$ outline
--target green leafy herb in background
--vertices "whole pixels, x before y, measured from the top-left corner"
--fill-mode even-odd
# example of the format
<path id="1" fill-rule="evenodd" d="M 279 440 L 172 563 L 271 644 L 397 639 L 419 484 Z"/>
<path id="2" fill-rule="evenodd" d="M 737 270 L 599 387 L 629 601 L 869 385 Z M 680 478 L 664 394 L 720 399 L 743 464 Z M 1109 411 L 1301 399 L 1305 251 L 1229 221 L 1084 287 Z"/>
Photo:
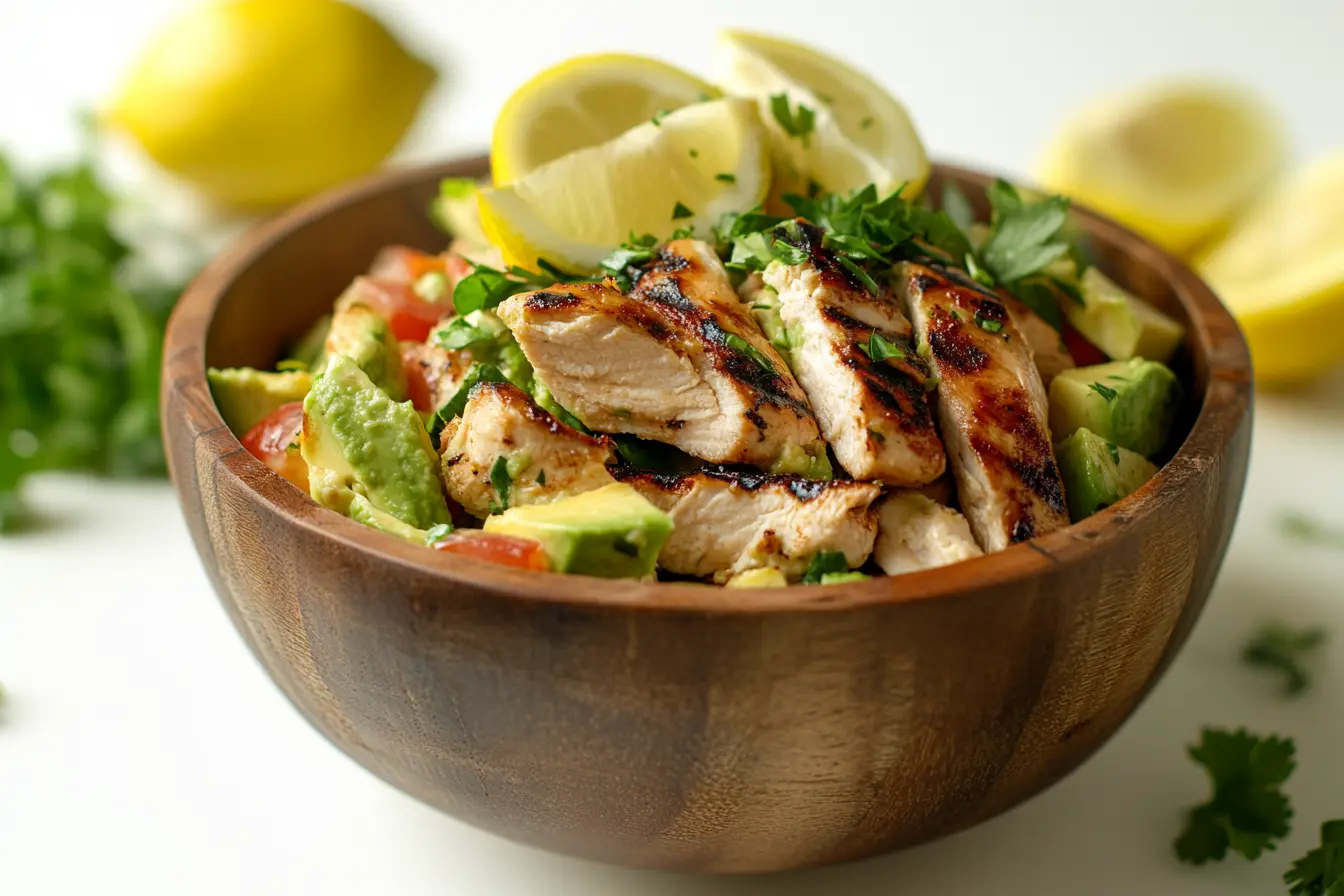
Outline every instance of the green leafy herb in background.
<path id="1" fill-rule="evenodd" d="M 787 94 L 779 93 L 769 96 L 772 117 L 789 136 L 799 139 L 804 147 L 808 147 L 810 135 L 815 128 L 815 113 L 813 109 L 801 103 L 791 107 Z"/>
<path id="2" fill-rule="evenodd" d="M 69 470 L 119 476 L 161 475 L 165 469 L 157 417 L 162 330 L 181 288 L 137 277 L 133 251 L 116 235 L 109 221 L 117 204 L 88 162 L 33 177 L 22 176 L 0 155 L 0 531 L 16 528 L 22 519 L 18 488 L 27 475 L 46 470 Z"/>
<path id="3" fill-rule="evenodd" d="M 1247 644 L 1242 651 L 1242 660 L 1248 665 L 1282 671 L 1285 676 L 1285 693 L 1290 696 L 1302 693 L 1309 685 L 1311 680 L 1304 661 L 1326 641 L 1325 629 L 1314 628 L 1295 631 L 1275 622 L 1265 625 Z"/>
<path id="4" fill-rule="evenodd" d="M 1275 842 L 1289 834 L 1292 811 L 1288 798 L 1279 790 L 1295 768 L 1295 743 L 1290 739 L 1256 736 L 1243 729 L 1235 732 L 1204 728 L 1201 743 L 1189 747 L 1189 757 L 1205 768 L 1214 791 L 1209 801 L 1190 810 L 1185 829 L 1175 843 L 1175 851 L 1182 861 L 1198 865 L 1225 858 L 1229 850 L 1253 860 L 1276 846 Z"/>
<path id="5" fill-rule="evenodd" d="M 1336 819 L 1323 824 L 1321 830 L 1321 846 L 1310 851 L 1290 867 L 1283 880 L 1289 885 L 1292 896 L 1344 896 L 1344 820 Z"/>
<path id="6" fill-rule="evenodd" d="M 1297 540 L 1318 545 L 1344 549 L 1344 527 L 1329 525 L 1296 510 L 1288 510 L 1280 513 L 1278 521 L 1280 531 L 1284 536 Z"/>

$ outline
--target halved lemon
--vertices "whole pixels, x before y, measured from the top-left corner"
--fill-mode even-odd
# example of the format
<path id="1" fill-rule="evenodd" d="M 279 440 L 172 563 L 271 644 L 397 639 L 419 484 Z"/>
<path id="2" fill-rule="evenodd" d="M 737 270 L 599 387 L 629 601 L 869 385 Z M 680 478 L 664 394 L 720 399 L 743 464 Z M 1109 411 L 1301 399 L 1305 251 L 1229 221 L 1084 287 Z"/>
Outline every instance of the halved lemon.
<path id="1" fill-rule="evenodd" d="M 541 72 L 515 91 L 500 110 L 492 134 L 491 157 L 495 184 L 508 183 L 553 160 L 583 148 L 605 143 L 634 127 L 667 112 L 720 95 L 715 88 L 691 74 L 658 60 L 630 54 L 607 53 L 575 57 Z"/>
<path id="2" fill-rule="evenodd" d="M 905 108 L 875 81 L 842 61 L 799 43 L 742 31 L 724 31 L 718 39 L 716 74 L 727 93 L 755 98 L 770 135 L 776 170 L 776 192 L 803 192 L 812 181 L 829 191 L 845 192 L 874 183 L 883 192 L 907 184 L 907 195 L 917 194 L 929 176 L 929 164 L 924 147 Z"/>
<path id="3" fill-rule="evenodd" d="M 1251 207 L 1233 226 L 1227 236 L 1196 261 L 1197 267 L 1240 321 L 1251 348 L 1258 382 L 1273 384 L 1307 380 L 1344 361 L 1344 213 L 1344 153 L 1337 153 L 1294 174 Z"/>
<path id="4" fill-rule="evenodd" d="M 1200 82 L 1169 82 L 1097 99 L 1067 121 L 1046 148 L 1039 177 L 1046 188 L 1072 197 L 1127 224 L 1172 251 L 1183 255 L 1227 226 L 1237 211 L 1272 179 L 1285 162 L 1286 147 L 1279 120 L 1256 96 L 1231 85 Z"/>
<path id="5" fill-rule="evenodd" d="M 658 123 L 647 122 L 602 145 L 574 151 L 509 184 L 479 191 L 479 204 L 484 232 L 510 263 L 534 269 L 539 258 L 577 274 L 597 271 L 600 261 L 632 233 L 665 238 L 684 226 L 706 235 L 724 212 L 746 210 L 761 202 L 770 184 L 765 135 L 751 100 L 723 99 L 689 106 L 661 118 Z"/>

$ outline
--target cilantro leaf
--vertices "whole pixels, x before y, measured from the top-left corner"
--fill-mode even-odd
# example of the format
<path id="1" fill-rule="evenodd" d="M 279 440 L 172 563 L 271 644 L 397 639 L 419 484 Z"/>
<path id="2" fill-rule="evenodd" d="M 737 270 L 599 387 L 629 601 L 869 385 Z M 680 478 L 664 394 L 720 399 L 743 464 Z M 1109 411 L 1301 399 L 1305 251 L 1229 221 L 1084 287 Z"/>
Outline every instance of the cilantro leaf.
<path id="1" fill-rule="evenodd" d="M 1251 860 L 1277 847 L 1275 842 L 1289 834 L 1292 811 L 1288 798 L 1279 789 L 1295 768 L 1295 743 L 1290 739 L 1256 736 L 1243 729 L 1235 732 L 1205 728 L 1200 743 L 1189 747 L 1189 757 L 1204 767 L 1209 776 L 1213 792 L 1209 801 L 1188 811 L 1186 828 L 1173 845 L 1180 861 L 1197 864 L 1224 859 L 1230 849 Z"/>
<path id="2" fill-rule="evenodd" d="M 825 575 L 849 572 L 848 562 L 843 552 L 833 551 L 820 551 L 812 558 L 801 580 L 805 584 L 820 584 Z"/>
<path id="3" fill-rule="evenodd" d="M 1118 396 L 1118 391 L 1099 382 L 1094 382 L 1089 384 L 1088 388 L 1100 395 L 1103 399 L 1109 403 L 1114 401 Z"/>
<path id="4" fill-rule="evenodd" d="M 715 174 L 715 180 L 730 184 L 736 184 L 736 178 L 735 174 L 728 172 L 723 172 Z"/>
<path id="5" fill-rule="evenodd" d="M 815 111 L 800 102 L 795 107 L 791 106 L 787 94 L 781 92 L 769 96 L 771 114 L 775 120 L 789 136 L 799 139 L 805 148 L 809 146 L 809 135 L 813 132 L 815 125 Z"/>
<path id="6" fill-rule="evenodd" d="M 463 413 L 472 388 L 482 382 L 504 383 L 509 381 L 495 365 L 476 363 L 469 369 L 457 391 L 439 408 L 430 422 L 430 436 L 436 440 L 447 423 Z"/>
<path id="7" fill-rule="evenodd" d="M 489 327 L 471 323 L 465 317 L 459 316 L 453 318 L 445 325 L 434 331 L 431 337 L 432 343 L 450 351 L 463 349 L 474 344 L 493 341 L 497 331 Z"/>
<path id="8" fill-rule="evenodd" d="M 1290 896 L 1344 896 L 1344 819 L 1325 822 L 1321 829 L 1321 846 L 1312 850 L 1295 862 L 1284 876 L 1284 882 L 1290 886 Z"/>
<path id="9" fill-rule="evenodd" d="M 906 357 L 906 351 L 883 337 L 878 331 L 874 330 L 870 335 L 868 342 L 859 346 L 861 350 L 872 360 L 879 363 L 891 358 L 902 359 Z"/>
<path id="10" fill-rule="evenodd" d="M 996 334 L 1002 331 L 1003 327 L 1003 321 L 983 316 L 978 310 L 974 317 L 974 322 L 984 330 L 989 333 Z"/>
<path id="11" fill-rule="evenodd" d="M 991 232 L 979 254 L 984 266 L 999 283 L 1009 284 L 1040 271 L 1052 262 L 1068 253 L 1071 245 L 1061 234 L 1068 220 L 1069 200 L 1060 196 L 1052 196 L 1038 202 L 1024 202 L 1012 184 L 999 180 L 985 191 L 992 207 Z"/>
<path id="12" fill-rule="evenodd" d="M 510 471 L 507 458 L 503 455 L 497 455 L 489 470 L 489 479 L 500 499 L 499 510 L 508 509 L 513 481 Z"/>
<path id="13" fill-rule="evenodd" d="M 454 527 L 448 523 L 435 525 L 425 532 L 424 541 L 426 546 L 432 547 L 453 531 Z"/>
<path id="14" fill-rule="evenodd" d="M 539 282 L 533 279 L 526 279 L 483 265 L 476 265 L 472 273 L 463 278 L 453 290 L 453 305 L 459 315 L 464 315 L 475 311 L 492 309 L 514 294 L 550 285 L 555 281 L 549 279 Z"/>
<path id="15" fill-rule="evenodd" d="M 769 374 L 776 376 L 777 372 L 767 356 L 741 336 L 733 333 L 724 333 L 724 341 L 727 346 L 750 357 L 754 362 Z"/>
<path id="16" fill-rule="evenodd" d="M 1247 665 L 1282 671 L 1285 676 L 1285 695 L 1292 696 L 1302 693 L 1310 683 L 1310 676 L 1304 664 L 1305 659 L 1326 641 L 1325 629 L 1315 628 L 1293 631 L 1278 623 L 1271 623 L 1264 626 L 1243 648 L 1242 659 Z"/>
<path id="17" fill-rule="evenodd" d="M 672 220 L 676 220 L 694 217 L 694 212 L 678 200 L 675 204 L 671 216 Z"/>

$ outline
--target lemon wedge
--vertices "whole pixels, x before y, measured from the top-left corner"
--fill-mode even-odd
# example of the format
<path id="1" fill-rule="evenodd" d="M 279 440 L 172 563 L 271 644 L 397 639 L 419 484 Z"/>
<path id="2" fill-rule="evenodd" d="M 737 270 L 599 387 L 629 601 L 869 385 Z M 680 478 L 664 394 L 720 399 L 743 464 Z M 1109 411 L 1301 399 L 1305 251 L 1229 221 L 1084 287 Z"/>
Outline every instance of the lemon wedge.
<path id="1" fill-rule="evenodd" d="M 1280 122 L 1255 96 L 1233 86 L 1195 82 L 1173 82 L 1137 89 L 1096 100 L 1065 123 L 1046 148 L 1039 176 L 1044 186 L 1118 219 L 1175 253 L 1186 254 L 1202 241 L 1225 228 L 1238 210 L 1271 180 L 1284 163 L 1286 150 Z"/>
<path id="2" fill-rule="evenodd" d="M 394 149 L 415 118 L 422 100 L 437 78 L 432 66 L 410 54 L 380 22 L 353 6 L 334 0 L 213 0 L 193 6 L 169 24 L 138 59 L 102 119 L 132 136 L 153 160 L 215 200 L 231 205 L 267 207 L 289 202 L 374 168 Z"/>
<path id="3" fill-rule="evenodd" d="M 1337 153 L 1294 174 L 1254 204 L 1233 226 L 1227 236 L 1196 260 L 1196 267 L 1236 315 L 1250 344 L 1257 380 L 1269 384 L 1285 384 L 1309 379 L 1344 361 L 1344 213 L 1344 153 Z"/>
<path id="4" fill-rule="evenodd" d="M 905 108 L 875 81 L 843 62 L 804 45 L 743 31 L 725 31 L 718 36 L 716 74 L 727 93 L 755 98 L 770 134 L 777 193 L 805 191 L 811 181 L 828 191 L 845 192 L 874 183 L 883 193 L 906 184 L 906 195 L 916 195 L 928 178 L 930 168 L 925 149 Z"/>
<path id="5" fill-rule="evenodd" d="M 717 97 L 720 93 L 706 82 L 667 63 L 638 55 L 610 53 L 575 57 L 539 73 L 512 94 L 498 113 L 492 134 L 491 157 L 495 184 L 504 184 L 521 177 L 540 166 L 576 150 L 608 142 L 628 130 L 668 112 L 696 102 Z"/>
<path id="6" fill-rule="evenodd" d="M 766 139 L 753 102 L 742 99 L 722 99 L 691 105 L 633 128 L 610 142 L 569 153 L 504 186 L 483 189 L 478 193 L 481 219 L 487 237 L 503 251 L 507 262 L 534 269 L 539 258 L 575 274 L 595 272 L 603 258 L 632 233 L 665 238 L 678 229 L 690 226 L 705 235 L 724 212 L 746 210 L 761 202 L 770 185 Z"/>

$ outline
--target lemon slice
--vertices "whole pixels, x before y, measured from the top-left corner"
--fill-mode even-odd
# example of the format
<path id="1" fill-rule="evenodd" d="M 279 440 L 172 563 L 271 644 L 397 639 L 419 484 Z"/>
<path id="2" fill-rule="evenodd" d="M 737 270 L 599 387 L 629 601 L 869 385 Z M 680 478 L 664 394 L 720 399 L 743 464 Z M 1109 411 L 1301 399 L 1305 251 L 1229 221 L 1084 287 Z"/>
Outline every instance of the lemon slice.
<path id="1" fill-rule="evenodd" d="M 765 136 L 752 101 L 740 99 L 724 99 L 690 105 L 661 118 L 659 123 L 645 122 L 607 143 L 572 152 L 505 186 L 482 189 L 478 198 L 484 232 L 511 263 L 534 269 L 539 258 L 575 273 L 596 272 L 600 261 L 633 232 L 663 238 L 688 225 L 705 235 L 725 211 L 744 211 L 761 202 L 769 187 L 769 169 Z"/>
<path id="2" fill-rule="evenodd" d="M 1304 168 L 1266 195 L 1239 218 L 1227 236 L 1196 261 L 1197 267 L 1240 321 L 1251 348 L 1257 379 L 1264 383 L 1287 383 L 1308 379 L 1344 360 L 1344 203 L 1344 152 Z"/>
<path id="3" fill-rule="evenodd" d="M 916 195 L 929 176 L 929 164 L 924 147 L 905 108 L 875 81 L 839 60 L 797 43 L 741 31 L 725 31 L 719 35 L 716 70 L 719 82 L 728 93 L 756 98 L 762 119 L 769 129 L 776 170 L 776 192 L 802 192 L 812 180 L 828 191 L 845 192 L 873 183 L 884 192 L 907 184 L 907 195 Z M 812 117 L 812 127 L 805 137 L 790 133 L 780 119 L 793 120 L 801 113 Z M 782 94 L 789 102 L 786 108 L 775 98 Z"/>
<path id="4" fill-rule="evenodd" d="M 663 62 L 635 55 L 610 53 L 575 57 L 541 72 L 515 91 L 502 107 L 493 129 L 491 155 L 495 184 L 509 183 L 546 163 L 583 148 L 605 143 L 634 127 L 664 113 L 720 94 L 703 80 Z"/>
<path id="5" fill-rule="evenodd" d="M 1285 162 L 1285 144 L 1279 121 L 1256 97 L 1232 86 L 1193 82 L 1174 82 L 1147 87 L 1099 99 L 1067 121 L 1047 147 L 1040 173 L 1044 185 L 1114 217 L 1176 253 L 1185 254 L 1203 240 L 1223 229 L 1251 196 L 1266 185 Z"/>

